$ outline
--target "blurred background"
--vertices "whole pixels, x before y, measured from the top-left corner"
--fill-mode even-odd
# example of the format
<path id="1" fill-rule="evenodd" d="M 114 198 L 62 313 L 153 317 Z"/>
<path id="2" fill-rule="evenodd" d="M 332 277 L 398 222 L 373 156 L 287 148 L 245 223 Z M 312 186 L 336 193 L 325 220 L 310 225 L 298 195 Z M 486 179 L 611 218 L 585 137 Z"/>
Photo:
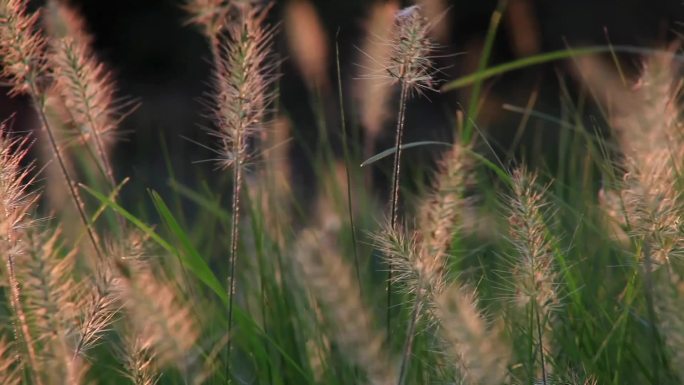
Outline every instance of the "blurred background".
<path id="1" fill-rule="evenodd" d="M 206 40 L 196 26 L 188 24 L 182 0 L 83 0 L 70 2 L 83 11 L 95 40 L 97 55 L 114 71 L 120 94 L 140 104 L 121 125 L 122 139 L 114 150 L 117 178 L 133 177 L 122 199 L 133 200 L 145 188 L 167 191 L 170 173 L 184 184 L 193 186 L 213 180 L 218 172 L 212 162 L 212 139 L 204 128 L 211 127 L 204 102 L 211 87 L 210 51 Z M 338 42 L 342 84 L 348 128 L 360 155 L 367 156 L 392 146 L 394 102 L 388 98 L 389 117 L 370 120 L 363 77 L 365 41 L 379 33 L 377 27 L 384 16 L 410 4 L 364 0 L 278 0 L 270 15 L 274 23 L 281 23 L 277 42 L 278 54 L 282 59 L 279 108 L 295 135 L 290 151 L 295 188 L 302 194 L 311 191 L 314 178 L 303 148 L 315 149 L 324 136 L 340 154 L 340 123 L 335 46 Z M 679 34 L 684 16 L 684 6 L 680 0 L 576 0 L 570 1 L 510 0 L 506 6 L 490 61 L 491 65 L 557 49 L 610 44 L 662 49 Z M 477 125 L 501 157 L 525 157 L 534 162 L 544 162 L 560 130 L 550 121 L 530 119 L 523 125 L 515 107 L 533 106 L 534 110 L 557 117 L 562 113 L 562 94 L 582 92 L 571 74 L 571 60 L 526 68 L 487 81 Z M 433 34 L 440 47 L 435 54 L 441 82 L 476 71 L 486 31 L 498 2 L 493 0 L 463 1 L 431 1 L 422 1 L 439 20 Z M 406 142 L 421 140 L 452 140 L 456 112 L 468 103 L 469 88 L 447 93 L 427 92 L 425 96 L 413 98 L 408 109 Z M 33 119 L 23 99 L 3 97 L 0 112 L 5 119 L 13 111 L 19 110 L 12 123 L 15 130 L 32 129 Z M 406 152 L 407 165 L 421 165 L 432 160 L 435 150 L 426 148 Z M 637 55 L 619 55 L 627 76 L 640 66 Z M 378 162 L 375 178 L 382 187 L 390 162 Z"/>

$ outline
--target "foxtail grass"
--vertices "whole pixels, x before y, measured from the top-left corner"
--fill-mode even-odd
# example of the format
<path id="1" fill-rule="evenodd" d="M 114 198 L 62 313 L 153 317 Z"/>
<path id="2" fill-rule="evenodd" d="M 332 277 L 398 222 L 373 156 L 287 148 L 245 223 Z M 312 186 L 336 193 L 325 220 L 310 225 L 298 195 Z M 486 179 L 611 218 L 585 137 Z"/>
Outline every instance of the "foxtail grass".
<path id="1" fill-rule="evenodd" d="M 554 257 L 554 248 L 558 247 L 558 242 L 552 234 L 546 223 L 549 208 L 549 204 L 545 196 L 546 188 L 537 185 L 537 176 L 523 168 L 512 171 L 512 195 L 508 198 L 509 222 L 509 239 L 515 251 L 513 258 L 512 275 L 514 287 L 513 299 L 516 306 L 526 311 L 529 327 L 528 332 L 537 349 L 539 360 L 538 366 L 542 384 L 549 384 L 551 349 L 548 332 L 554 312 L 559 303 L 559 286 Z"/>
<path id="2" fill-rule="evenodd" d="M 227 39 L 220 49 L 221 61 L 215 81 L 217 104 L 215 111 L 218 129 L 213 132 L 220 146 L 218 164 L 224 168 L 233 168 L 233 185 L 231 211 L 231 238 L 227 291 L 229 296 L 228 315 L 228 335 L 232 332 L 233 309 L 236 286 L 235 271 L 238 255 L 240 216 L 240 203 L 245 167 L 254 154 L 249 143 L 264 130 L 274 96 L 272 88 L 275 77 L 276 63 L 273 59 L 271 50 L 275 30 L 264 23 L 270 6 L 253 6 L 248 3 L 234 5 L 235 18 L 227 27 Z M 229 342 L 226 349 L 230 351 L 231 343 Z"/>
<path id="3" fill-rule="evenodd" d="M 334 243 L 334 225 L 326 225 L 323 231 L 307 229 L 300 234 L 295 251 L 297 266 L 306 285 L 328 313 L 336 341 L 354 363 L 365 370 L 370 383 L 377 385 L 396 385 L 396 370 L 384 349 L 385 336 L 374 327 L 371 314 L 361 300 L 360 289 L 350 267 L 342 259 L 336 250 Z"/>
<path id="4" fill-rule="evenodd" d="M 17 269 L 17 261 L 26 251 L 23 246 L 24 239 L 27 235 L 26 231 L 31 225 L 32 220 L 29 216 L 33 210 L 38 196 L 29 191 L 31 180 L 28 169 L 21 167 L 21 163 L 28 150 L 26 140 L 12 140 L 7 138 L 4 124 L 0 129 L 0 244 L 4 250 L 7 281 L 9 285 L 9 298 L 14 317 L 14 322 L 15 343 L 22 346 L 26 354 L 26 363 L 32 371 L 32 376 L 37 383 L 42 384 L 35 371 L 39 364 L 34 346 L 35 338 L 29 326 L 29 321 L 24 310 L 23 297 L 24 283 L 19 281 Z"/>
<path id="5" fill-rule="evenodd" d="M 390 43 L 393 48 L 387 66 L 384 70 L 389 78 L 400 85 L 399 105 L 397 115 L 391 184 L 390 207 L 390 228 L 394 229 L 398 222 L 402 145 L 405 123 L 406 109 L 409 97 L 413 93 L 421 93 L 427 89 L 431 89 L 433 81 L 430 57 L 430 53 L 433 48 L 428 36 L 430 25 L 421 13 L 420 7 L 412 6 L 397 12 Z M 387 325 L 388 335 L 391 335 L 391 301 L 392 295 L 393 267 L 391 261 L 388 267 L 387 288 Z"/>
<path id="6" fill-rule="evenodd" d="M 461 374 L 466 384 L 495 385 L 505 383 L 507 378 L 507 366 L 511 359 L 511 353 L 508 346 L 501 336 L 500 323 L 490 327 L 478 305 L 478 297 L 476 291 L 470 287 L 457 285 L 452 287 L 440 294 L 437 300 L 437 313 L 440 324 L 440 330 L 446 340 L 447 344 L 458 364 Z"/>
<path id="7" fill-rule="evenodd" d="M 0 53 L 3 57 L 4 74 L 12 80 L 12 93 L 17 94 L 23 93 L 28 94 L 48 139 L 50 147 L 56 160 L 72 201 L 86 230 L 93 248 L 99 259 L 103 259 L 96 233 L 89 222 L 82 199 L 78 191 L 74 179 L 69 172 L 63 151 L 58 142 L 54 129 L 50 124 L 45 111 L 46 89 L 49 79 L 46 55 L 47 43 L 38 27 L 39 12 L 29 13 L 26 2 L 22 0 L 3 0 L 0 4 Z"/>
<path id="8" fill-rule="evenodd" d="M 92 38 L 85 29 L 85 23 L 75 10 L 62 6 L 55 12 L 54 33 L 59 36 L 52 40 L 52 51 L 49 58 L 53 73 L 56 92 L 62 96 L 66 108 L 83 135 L 84 145 L 92 146 L 97 156 L 96 163 L 113 190 L 117 186 L 111 161 L 111 143 L 116 135 L 116 129 L 124 113 L 120 111 L 122 106 L 115 96 L 116 89 L 111 71 L 96 58 L 92 50 Z"/>
<path id="9" fill-rule="evenodd" d="M 375 236 L 376 246 L 385 256 L 389 264 L 395 267 L 394 284 L 399 285 L 410 297 L 413 304 L 408 326 L 406 340 L 404 344 L 399 383 L 402 384 L 405 380 L 418 322 L 426 316 L 434 320 L 434 309 L 436 299 L 444 289 L 447 257 L 453 237 L 459 234 L 463 219 L 460 212 L 466 207 L 465 190 L 471 178 L 472 163 L 468 157 L 468 149 L 455 143 L 440 162 L 439 170 L 434 178 L 433 187 L 419 207 L 417 229 L 409 232 L 394 227 L 390 224 Z"/>

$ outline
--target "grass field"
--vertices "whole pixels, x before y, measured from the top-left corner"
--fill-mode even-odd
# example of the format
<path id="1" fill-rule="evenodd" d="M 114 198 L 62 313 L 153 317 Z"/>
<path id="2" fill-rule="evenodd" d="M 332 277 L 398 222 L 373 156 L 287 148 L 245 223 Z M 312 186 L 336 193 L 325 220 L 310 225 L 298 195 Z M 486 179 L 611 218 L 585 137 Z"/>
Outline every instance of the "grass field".
<path id="1" fill-rule="evenodd" d="M 11 119 L 0 128 L 0 346 L 0 384 L 386 384 L 684 384 L 684 239 L 683 216 L 684 122 L 680 103 L 682 55 L 675 49 L 599 46 L 546 53 L 495 66 L 487 63 L 505 1 L 494 13 L 476 72 L 440 83 L 431 34 L 435 25 L 426 7 L 378 6 L 368 44 L 361 47 L 367 99 L 350 115 L 340 75 L 332 88 L 338 116 L 325 116 L 327 109 L 318 109 L 319 121 L 340 120 L 341 136 L 322 135 L 316 148 L 305 148 L 305 159 L 316 175 L 316 186 L 293 186 L 296 163 L 288 161 L 289 147 L 301 137 L 297 126 L 279 106 L 278 80 L 281 61 L 273 52 L 279 25 L 268 25 L 270 6 L 238 1 L 196 0 L 187 2 L 189 28 L 199 28 L 211 46 L 214 92 L 203 101 L 214 125 L 205 129 L 212 138 L 217 167 L 211 183 L 189 186 L 171 177 L 169 195 L 150 190 L 125 208 L 118 195 L 132 180 L 118 177 L 110 152 L 120 134 L 116 127 L 137 105 L 133 98 L 119 98 L 113 74 L 94 55 L 86 26 L 76 11 L 56 4 L 34 11 L 22 0 L 0 0 L 0 56 L 10 95 L 29 99 L 40 128 L 32 135 L 11 131 Z M 487 81 L 500 74 L 562 59 L 573 63 L 583 87 L 579 96 L 561 93 L 562 114 L 556 117 L 529 107 L 503 106 L 520 114 L 522 127 L 531 120 L 542 120 L 559 129 L 550 160 L 526 153 L 529 164 L 501 158 L 478 121 Z M 470 86 L 470 100 L 458 111 L 452 111 L 454 143 L 402 140 L 409 101 Z M 286 26 L 297 36 L 292 58 L 308 76 L 312 99 L 320 98 L 320 41 L 311 11 L 304 2 L 291 9 L 302 23 Z M 395 146 L 374 154 L 366 144 L 386 122 L 394 128 Z M 405 165 L 401 156 L 420 149 L 440 154 L 437 164 Z M 619 53 L 640 54 L 642 72 L 633 78 L 623 75 Z M 372 169 L 388 170 L 386 191 L 373 187 Z M 606 64 L 594 59 L 599 53 L 614 58 Z M 340 72 L 336 47 L 327 47 Z M 587 120 L 589 106 L 600 114 Z"/>

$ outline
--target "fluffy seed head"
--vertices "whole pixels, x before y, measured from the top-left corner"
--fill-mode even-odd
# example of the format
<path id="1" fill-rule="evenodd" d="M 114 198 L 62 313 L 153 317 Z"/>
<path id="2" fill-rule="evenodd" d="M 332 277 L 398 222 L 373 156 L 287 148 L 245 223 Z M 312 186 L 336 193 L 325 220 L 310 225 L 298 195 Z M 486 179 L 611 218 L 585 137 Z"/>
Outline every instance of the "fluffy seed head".
<path id="1" fill-rule="evenodd" d="M 271 52 L 275 28 L 265 25 L 265 20 L 270 7 L 246 6 L 236 7 L 237 19 L 227 27 L 227 39 L 221 50 L 221 64 L 217 71 L 216 92 L 218 107 L 215 112 L 219 129 L 211 133 L 218 138 L 221 147 L 219 151 L 219 165 L 225 168 L 233 165 L 240 166 L 249 158 L 248 147 L 249 140 L 264 129 L 266 119 L 274 97 L 272 86 L 275 79 L 275 70 L 276 62 L 272 61 Z"/>
<path id="2" fill-rule="evenodd" d="M 189 13 L 190 17 L 189 22 L 201 27 L 205 35 L 213 42 L 216 40 L 226 24 L 228 15 L 229 8 L 225 0 L 188 0 L 184 6 L 185 10 Z"/>
<path id="3" fill-rule="evenodd" d="M 120 285 L 119 280 L 113 273 L 110 267 L 105 262 L 99 261 L 93 272 L 94 278 L 89 282 L 84 283 L 79 307 L 80 311 L 77 321 L 77 338 L 74 347 L 74 355 L 85 355 L 87 351 L 97 345 L 101 340 L 106 332 L 110 330 L 112 324 L 115 320 L 120 306 L 119 289 Z"/>
<path id="4" fill-rule="evenodd" d="M 518 169 L 513 172 L 513 195 L 508 199 L 509 213 L 509 239 L 516 252 L 513 271 L 516 290 L 516 299 L 520 305 L 526 305 L 531 302 L 535 302 L 544 315 L 558 302 L 556 276 L 554 265 L 553 249 L 554 241 L 545 223 L 544 212 L 546 205 L 544 196 L 545 190 L 540 188 L 536 185 L 536 175 L 528 172 L 523 169 Z"/>
<path id="5" fill-rule="evenodd" d="M 658 328 L 669 351 L 670 359 L 673 364 L 684 362 L 684 316 L 681 311 L 684 301 L 684 283 L 680 280 L 673 281 L 664 277 L 660 277 L 656 282 L 654 289 L 654 305 L 657 316 Z M 684 381 L 684 368 L 680 365 L 671 365 L 681 381 Z"/>
<path id="6" fill-rule="evenodd" d="M 328 313 L 330 322 L 334 325 L 335 341 L 356 364 L 365 369 L 371 383 L 377 385 L 395 384 L 395 370 L 387 357 L 383 348 L 384 335 L 373 327 L 370 313 L 362 302 L 360 291 L 350 267 L 342 259 L 333 246 L 329 234 L 312 230 L 305 230 L 299 237 L 295 255 L 298 267 L 311 291 Z"/>
<path id="7" fill-rule="evenodd" d="M 390 40 L 395 15 L 398 7 L 396 2 L 378 2 L 373 4 L 366 25 L 366 37 L 362 45 L 359 65 L 362 70 L 356 92 L 359 99 L 359 112 L 367 143 L 366 156 L 370 156 L 372 147 L 376 138 L 381 131 L 385 122 L 389 116 L 387 105 L 391 97 L 392 85 L 386 81 L 386 71 L 392 52 L 392 46 L 386 43 Z"/>
<path id="8" fill-rule="evenodd" d="M 485 319 L 478 307 L 478 300 L 476 292 L 467 286 L 454 286 L 440 295 L 437 301 L 437 313 L 443 333 L 453 353 L 459 361 L 463 373 L 468 383 L 473 384 L 494 385 L 503 384 L 506 377 L 506 367 L 510 359 L 510 353 L 499 337 L 499 331 L 488 327 Z"/>
<path id="9" fill-rule="evenodd" d="M 640 79 L 631 93 L 624 96 L 617 104 L 622 116 L 613 122 L 626 158 L 624 167 L 627 171 L 620 186 L 621 210 L 616 210 L 629 234 L 633 239 L 643 242 L 653 267 L 668 265 L 672 259 L 684 257 L 684 238 L 681 231 L 682 206 L 680 171 L 684 165 L 684 137 L 678 109 L 678 100 L 681 94 L 680 84 L 670 55 L 655 55 L 646 62 Z"/>
<path id="10" fill-rule="evenodd" d="M 315 8 L 310 2 L 300 0 L 291 2 L 287 6 L 285 16 L 285 29 L 290 50 L 297 65 L 308 85 L 312 88 L 316 86 L 327 86 L 328 52 L 327 35 Z"/>
<path id="11" fill-rule="evenodd" d="M 129 277 L 122 277 L 121 284 L 121 295 L 135 334 L 144 340 L 141 343 L 154 355 L 156 364 L 162 367 L 169 365 L 177 365 L 183 370 L 185 366 L 185 359 L 196 344 L 199 334 L 191 308 L 183 302 L 171 285 L 155 276 L 149 266 L 145 267 L 131 268 Z"/>
<path id="12" fill-rule="evenodd" d="M 445 155 L 439 165 L 439 171 L 435 178 L 432 191 L 422 205 L 419 212 L 419 228 L 421 232 L 421 239 L 425 252 L 437 260 L 441 260 L 445 258 L 447 252 L 454 234 L 459 228 L 462 222 L 462 212 L 466 203 L 464 196 L 470 177 L 470 164 L 467 153 L 468 149 L 457 143 Z"/>
<path id="13" fill-rule="evenodd" d="M 158 382 L 160 375 L 154 363 L 154 348 L 149 344 L 150 340 L 138 335 L 130 333 L 126 335 L 123 351 L 120 353 L 126 370 L 126 375 L 134 385 L 154 385 Z"/>
<path id="14" fill-rule="evenodd" d="M 85 22 L 75 10 L 60 6 L 55 14 L 55 24 L 60 24 L 61 28 L 53 28 L 58 36 L 53 41 L 50 59 L 54 71 L 55 83 L 55 91 L 61 96 L 65 106 L 79 129 L 78 137 L 92 144 L 108 174 L 112 174 L 108 159 L 108 145 L 116 135 L 116 128 L 125 112 L 126 103 L 116 99 L 115 95 L 116 89 L 112 74 L 103 63 L 99 62 L 92 50 L 92 39 L 85 29 Z"/>
<path id="15" fill-rule="evenodd" d="M 430 25 L 423 15 L 419 6 L 415 5 L 399 11 L 396 15 L 393 35 L 391 40 L 392 54 L 386 72 L 397 81 L 406 84 L 412 90 L 416 92 L 426 89 L 433 89 L 433 80 L 430 53 L 434 47 L 429 38 Z"/>
<path id="16" fill-rule="evenodd" d="M 37 198 L 37 194 L 33 194 L 28 191 L 31 180 L 29 174 L 32 167 L 24 168 L 21 164 L 28 151 L 28 139 L 10 139 L 6 137 L 4 125 L 0 127 L 0 239 L 6 239 L 11 238 L 11 233 L 19 231 L 26 226 L 27 215 L 33 206 Z"/>
<path id="17" fill-rule="evenodd" d="M 15 94 L 28 91 L 29 86 L 28 82 L 35 81 L 37 76 L 41 75 L 45 67 L 44 55 L 45 41 L 37 29 L 39 13 L 28 14 L 26 0 L 0 0 L 0 54 L 3 66 L 2 75 L 10 79 L 13 85 L 11 92 Z"/>
<path id="18" fill-rule="evenodd" d="M 409 294 L 423 297 L 426 291 L 434 291 L 441 287 L 442 281 L 441 273 L 443 268 L 438 259 L 433 258 L 421 248 L 421 244 L 415 232 L 410 232 L 399 226 L 392 227 L 387 222 L 381 230 L 373 236 L 376 248 L 380 250 L 385 259 L 393 266 L 393 282 Z"/>
<path id="19" fill-rule="evenodd" d="M 35 228 L 26 235 L 26 252 L 21 257 L 20 267 L 18 273 L 23 284 L 25 308 L 30 315 L 41 338 L 49 341 L 74 335 L 76 322 L 79 314 L 79 297 L 81 293 L 80 288 L 73 278 L 76 253 L 74 250 L 63 255 L 65 251 L 61 243 L 61 231 L 58 229 L 54 231 L 39 231 Z"/>

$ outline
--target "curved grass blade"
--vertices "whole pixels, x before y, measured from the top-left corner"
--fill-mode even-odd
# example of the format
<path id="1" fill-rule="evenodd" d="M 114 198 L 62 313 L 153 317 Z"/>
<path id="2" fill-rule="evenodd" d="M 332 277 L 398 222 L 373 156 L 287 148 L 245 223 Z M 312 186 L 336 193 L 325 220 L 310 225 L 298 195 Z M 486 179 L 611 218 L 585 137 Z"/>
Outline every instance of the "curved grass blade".
<path id="1" fill-rule="evenodd" d="M 617 45 L 613 46 L 593 46 L 553 51 L 523 58 L 517 60 L 487 68 L 454 80 L 443 85 L 440 92 L 446 92 L 472 85 L 477 82 L 508 72 L 524 68 L 531 66 L 564 59 L 601 53 L 609 53 L 613 54 L 617 52 L 644 55 L 669 55 L 680 62 L 684 61 L 684 55 L 678 54 L 674 54 L 670 51 L 659 49 L 652 49 L 640 47 L 624 45 Z"/>
<path id="2" fill-rule="evenodd" d="M 89 194 L 121 215 L 137 227 L 168 252 L 178 256 L 183 265 L 191 271 L 194 275 L 214 292 L 223 302 L 227 304 L 228 298 L 221 284 L 204 260 L 196 253 L 186 251 L 182 253 L 158 234 L 152 228 L 141 221 L 132 214 L 102 194 L 82 184 L 79 186 L 84 189 Z M 170 215 L 167 206 L 162 203 L 160 214 L 164 217 L 161 210 Z M 175 221 L 172 216 L 164 220 L 171 220 Z"/>
<path id="3" fill-rule="evenodd" d="M 499 75 L 508 72 L 539 64 L 565 59 L 578 56 L 584 56 L 599 53 L 610 52 L 611 48 L 607 46 L 593 46 L 584 48 L 560 50 L 527 57 L 521 59 L 487 68 L 449 82 L 442 86 L 441 91 L 446 92 L 471 85 L 479 81 Z M 619 47 L 612 47 L 617 51 L 625 51 L 617 48 Z"/>
<path id="4" fill-rule="evenodd" d="M 369 158 L 362 163 L 361 163 L 360 167 L 365 167 L 395 153 L 397 148 L 393 147 L 381 152 Z M 421 141 L 417 142 L 407 143 L 400 146 L 402 150 L 420 146 L 431 145 L 435 145 L 452 146 L 451 143 L 435 141 Z"/>

